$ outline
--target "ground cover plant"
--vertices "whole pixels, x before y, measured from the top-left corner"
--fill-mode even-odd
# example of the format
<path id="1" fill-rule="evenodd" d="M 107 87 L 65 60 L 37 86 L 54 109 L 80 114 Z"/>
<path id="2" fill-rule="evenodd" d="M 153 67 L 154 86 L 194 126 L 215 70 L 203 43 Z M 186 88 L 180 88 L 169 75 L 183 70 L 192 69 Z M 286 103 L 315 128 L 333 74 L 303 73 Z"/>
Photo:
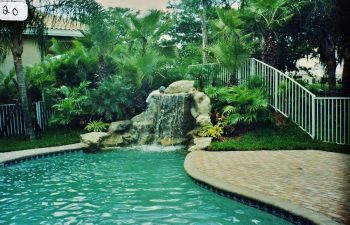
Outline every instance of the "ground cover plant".
<path id="1" fill-rule="evenodd" d="M 226 137 L 221 141 L 217 141 L 213 142 L 209 149 L 211 151 L 243 151 L 266 150 L 321 150 L 344 153 L 349 155 L 349 146 L 326 143 L 319 141 L 314 140 L 297 126 L 290 122 L 287 122 L 286 124 L 280 127 L 274 126 L 260 126 L 238 137 Z"/>
<path id="2" fill-rule="evenodd" d="M 51 129 L 40 132 L 35 140 L 29 142 L 25 136 L 5 137 L 0 137 L 0 152 L 7 152 L 20 150 L 29 149 L 48 147 L 64 145 L 79 143 L 80 139 L 80 134 L 84 132 L 80 129 L 64 128 L 54 128 L 56 129 Z"/>

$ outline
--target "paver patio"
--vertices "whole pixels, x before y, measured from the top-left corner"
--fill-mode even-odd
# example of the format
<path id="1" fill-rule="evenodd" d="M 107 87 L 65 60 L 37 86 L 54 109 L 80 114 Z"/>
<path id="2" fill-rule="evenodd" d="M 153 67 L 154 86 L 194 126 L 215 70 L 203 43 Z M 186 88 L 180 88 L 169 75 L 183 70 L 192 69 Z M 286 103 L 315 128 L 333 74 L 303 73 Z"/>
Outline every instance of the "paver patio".
<path id="1" fill-rule="evenodd" d="M 235 152 L 197 152 L 194 162 L 196 169 L 210 177 L 222 180 L 227 183 L 277 198 L 300 206 L 322 214 L 338 222 L 345 224 L 350 224 L 350 155 L 328 152 L 310 150 L 304 151 L 294 151 L 269 151 Z"/>

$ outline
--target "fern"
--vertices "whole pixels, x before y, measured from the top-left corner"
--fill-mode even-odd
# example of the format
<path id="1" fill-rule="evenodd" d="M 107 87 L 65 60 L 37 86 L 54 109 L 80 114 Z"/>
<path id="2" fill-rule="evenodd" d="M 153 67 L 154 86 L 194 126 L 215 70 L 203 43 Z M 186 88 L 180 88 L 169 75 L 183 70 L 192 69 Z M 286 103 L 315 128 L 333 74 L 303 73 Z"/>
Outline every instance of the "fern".
<path id="1" fill-rule="evenodd" d="M 106 131 L 109 126 L 109 124 L 107 123 L 105 123 L 101 121 L 92 121 L 94 122 L 90 122 L 85 128 L 86 131 L 91 132 L 102 132 Z"/>
<path id="2" fill-rule="evenodd" d="M 205 137 L 211 137 L 215 139 L 216 139 L 220 138 L 223 134 L 223 126 L 219 123 L 215 125 L 209 124 L 205 125 L 199 133 L 200 136 Z"/>
<path id="3" fill-rule="evenodd" d="M 253 125 L 257 123 L 263 123 L 271 120 L 270 112 L 269 107 L 268 100 L 263 90 L 258 88 L 248 89 L 244 87 L 239 87 L 236 86 L 232 87 L 216 88 L 212 87 L 205 89 L 206 93 L 211 99 L 213 103 L 213 107 L 215 111 L 220 112 L 224 117 L 224 124 L 230 126 L 234 126 L 239 125 L 249 126 Z"/>

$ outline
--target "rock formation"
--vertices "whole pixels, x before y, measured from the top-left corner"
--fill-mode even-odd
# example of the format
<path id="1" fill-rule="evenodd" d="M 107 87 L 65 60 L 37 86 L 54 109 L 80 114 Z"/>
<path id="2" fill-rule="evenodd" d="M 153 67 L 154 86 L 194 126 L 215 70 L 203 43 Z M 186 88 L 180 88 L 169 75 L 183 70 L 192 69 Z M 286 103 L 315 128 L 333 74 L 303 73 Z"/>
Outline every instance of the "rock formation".
<path id="1" fill-rule="evenodd" d="M 102 137 L 97 140 L 91 141 L 87 140 L 88 137 L 97 135 L 82 134 L 82 140 L 85 143 L 94 147 L 111 147 L 133 145 L 158 144 L 164 145 L 191 144 L 194 138 L 198 138 L 198 132 L 204 124 L 211 123 L 210 114 L 211 108 L 210 103 L 210 99 L 202 92 L 197 91 L 194 87 L 194 81 L 181 80 L 173 83 L 161 93 L 160 91 L 154 91 L 147 97 L 147 109 L 142 113 L 129 120 L 112 122 L 107 133 L 98 133 Z M 197 139 L 195 145 L 191 150 L 196 150 L 211 145 L 209 139 L 205 139 L 205 146 L 200 143 L 202 139 Z"/>

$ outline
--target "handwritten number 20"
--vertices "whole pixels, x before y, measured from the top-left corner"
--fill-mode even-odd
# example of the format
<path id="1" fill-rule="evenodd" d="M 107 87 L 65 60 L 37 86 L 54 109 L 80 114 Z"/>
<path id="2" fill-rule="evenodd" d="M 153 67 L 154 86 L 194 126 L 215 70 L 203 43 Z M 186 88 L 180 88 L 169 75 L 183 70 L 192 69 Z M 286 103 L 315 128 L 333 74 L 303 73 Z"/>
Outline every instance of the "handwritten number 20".
<path id="1" fill-rule="evenodd" d="M 4 6 L 3 7 L 3 13 L 4 15 L 11 14 L 11 13 L 6 5 Z M 18 15 L 18 10 L 15 8 L 13 8 L 12 13 L 15 17 L 16 16 Z"/>

